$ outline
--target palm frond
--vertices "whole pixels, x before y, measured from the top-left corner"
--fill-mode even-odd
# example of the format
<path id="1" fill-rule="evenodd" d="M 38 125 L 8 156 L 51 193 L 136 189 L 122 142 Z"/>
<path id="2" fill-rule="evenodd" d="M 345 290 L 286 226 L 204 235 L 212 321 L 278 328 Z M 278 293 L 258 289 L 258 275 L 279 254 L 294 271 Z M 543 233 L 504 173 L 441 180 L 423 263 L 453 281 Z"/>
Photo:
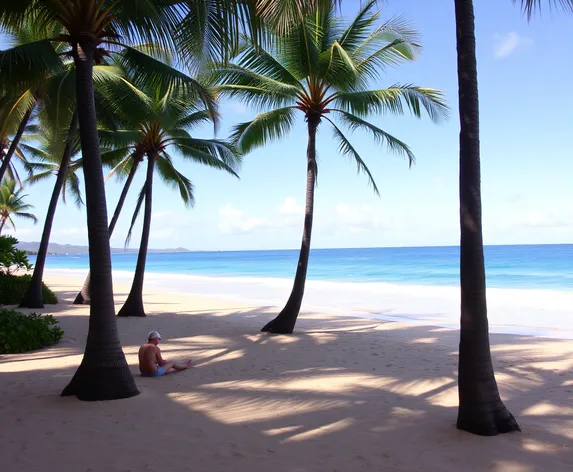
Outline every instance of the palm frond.
<path id="1" fill-rule="evenodd" d="M 165 153 L 163 153 L 157 157 L 156 163 L 158 172 L 164 183 L 170 187 L 178 189 L 182 200 L 187 206 L 193 206 L 195 202 L 193 193 L 194 187 L 190 180 L 178 171 L 176 170 L 170 157 Z"/>
<path id="2" fill-rule="evenodd" d="M 334 138 L 339 144 L 339 152 L 344 155 L 347 155 L 353 158 L 356 163 L 358 172 L 363 172 L 367 175 L 370 184 L 371 184 L 376 195 L 380 196 L 379 190 L 371 173 L 366 164 L 355 149 L 337 126 L 328 117 L 327 120 L 333 125 Z"/>
<path id="3" fill-rule="evenodd" d="M 36 87 L 42 83 L 48 75 L 56 74 L 65 70 L 62 60 L 55 50 L 51 42 L 47 39 L 16 46 L 0 52 L 0 92 L 4 93 L 9 92 L 13 93 L 21 92 L 27 89 Z M 2 12 L 0 9 L 0 16 Z"/>
<path id="4" fill-rule="evenodd" d="M 371 114 L 385 114 L 404 115 L 404 104 L 414 116 L 421 118 L 423 108 L 433 121 L 438 122 L 447 117 L 448 108 L 444 99 L 443 93 L 437 90 L 409 85 L 401 85 L 397 84 L 385 89 L 366 91 L 337 93 L 333 98 L 336 106 L 359 116 L 367 116 Z"/>
<path id="5" fill-rule="evenodd" d="M 163 94 L 176 87 L 178 93 L 183 101 L 195 101 L 200 100 L 211 115 L 212 120 L 216 120 L 217 116 L 217 105 L 213 93 L 195 79 L 163 62 L 134 48 L 126 47 L 121 53 L 121 63 L 124 69 L 128 71 L 133 84 L 140 89 L 158 89 Z"/>
<path id="6" fill-rule="evenodd" d="M 266 145 L 270 141 L 284 137 L 292 129 L 296 109 L 293 107 L 286 107 L 259 114 L 252 121 L 236 125 L 232 131 L 231 138 L 231 142 L 235 144 L 240 151 L 245 154 L 258 147 Z"/>
<path id="7" fill-rule="evenodd" d="M 415 161 L 415 157 L 408 145 L 372 124 L 360 118 L 342 110 L 332 110 L 336 111 L 343 123 L 353 131 L 360 129 L 370 133 L 378 144 L 384 144 L 393 152 L 406 156 L 410 167 Z"/>
<path id="8" fill-rule="evenodd" d="M 231 65 L 225 66 L 219 66 L 215 72 L 216 80 L 219 85 L 216 89 L 222 96 L 226 96 L 232 98 L 236 98 L 252 106 L 262 108 L 282 106 L 293 104 L 300 89 L 299 86 L 286 83 L 270 78 L 239 65 Z"/>
<path id="9" fill-rule="evenodd" d="M 573 13 L 573 0 L 511 0 L 515 3 L 520 3 L 523 11 L 527 16 L 530 19 L 537 11 L 541 11 L 543 4 L 547 3 L 550 8 L 560 8 L 567 13 Z"/>

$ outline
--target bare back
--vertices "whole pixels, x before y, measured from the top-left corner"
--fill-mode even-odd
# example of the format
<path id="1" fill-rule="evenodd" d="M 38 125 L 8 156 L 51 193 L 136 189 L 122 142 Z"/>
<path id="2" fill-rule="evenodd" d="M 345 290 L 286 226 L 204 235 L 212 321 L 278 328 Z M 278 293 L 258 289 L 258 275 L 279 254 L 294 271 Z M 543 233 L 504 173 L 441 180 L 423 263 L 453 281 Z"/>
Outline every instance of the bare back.
<path id="1" fill-rule="evenodd" d="M 160 359 L 159 349 L 155 344 L 148 343 L 141 346 L 139 350 L 138 356 L 139 360 L 139 369 L 142 374 L 153 374 L 157 371 L 158 361 L 159 357 Z"/>

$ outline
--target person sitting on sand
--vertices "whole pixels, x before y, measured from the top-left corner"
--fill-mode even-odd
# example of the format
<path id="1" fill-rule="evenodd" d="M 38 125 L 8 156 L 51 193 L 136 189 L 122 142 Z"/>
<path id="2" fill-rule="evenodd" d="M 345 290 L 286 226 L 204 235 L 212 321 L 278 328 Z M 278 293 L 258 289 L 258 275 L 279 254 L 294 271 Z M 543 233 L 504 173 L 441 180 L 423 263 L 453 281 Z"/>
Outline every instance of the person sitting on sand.
<path id="1" fill-rule="evenodd" d="M 155 331 L 151 331 L 148 335 L 148 342 L 140 347 L 138 355 L 139 359 L 139 368 L 142 375 L 146 377 L 153 377 L 167 374 L 171 369 L 179 371 L 187 369 L 191 363 L 191 358 L 184 364 L 177 364 L 179 363 L 165 361 L 162 357 L 158 344 L 161 339 L 159 332 Z"/>

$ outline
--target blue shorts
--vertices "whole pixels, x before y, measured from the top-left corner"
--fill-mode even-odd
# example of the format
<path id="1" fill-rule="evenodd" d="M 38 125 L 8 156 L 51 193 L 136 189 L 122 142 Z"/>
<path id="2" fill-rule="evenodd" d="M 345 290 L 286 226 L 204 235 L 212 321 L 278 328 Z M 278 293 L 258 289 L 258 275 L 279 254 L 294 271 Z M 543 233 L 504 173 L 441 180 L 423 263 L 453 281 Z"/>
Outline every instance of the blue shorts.
<path id="1" fill-rule="evenodd" d="M 142 373 L 142 376 L 147 377 L 152 377 L 161 376 L 165 374 L 164 370 L 162 366 L 158 366 L 156 372 L 151 374 Z"/>

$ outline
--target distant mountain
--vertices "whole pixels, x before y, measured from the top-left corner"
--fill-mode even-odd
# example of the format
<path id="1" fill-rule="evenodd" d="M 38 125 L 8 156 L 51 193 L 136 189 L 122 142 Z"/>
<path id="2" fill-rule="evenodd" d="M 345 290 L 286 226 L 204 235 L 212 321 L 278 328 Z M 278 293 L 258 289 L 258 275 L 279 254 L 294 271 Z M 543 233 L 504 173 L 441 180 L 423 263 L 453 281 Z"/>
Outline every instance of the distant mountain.
<path id="1" fill-rule="evenodd" d="M 66 244 L 50 243 L 48 247 L 48 252 L 52 254 L 88 254 L 88 246 L 83 246 Z M 19 242 L 17 247 L 22 250 L 34 252 L 37 252 L 40 244 L 39 242 Z M 188 249 L 180 247 L 176 248 L 158 249 L 149 249 L 148 253 L 171 253 L 190 252 Z M 111 253 L 118 253 L 127 252 L 134 253 L 138 252 L 138 248 L 132 248 L 128 249 L 120 248 L 111 248 Z"/>

